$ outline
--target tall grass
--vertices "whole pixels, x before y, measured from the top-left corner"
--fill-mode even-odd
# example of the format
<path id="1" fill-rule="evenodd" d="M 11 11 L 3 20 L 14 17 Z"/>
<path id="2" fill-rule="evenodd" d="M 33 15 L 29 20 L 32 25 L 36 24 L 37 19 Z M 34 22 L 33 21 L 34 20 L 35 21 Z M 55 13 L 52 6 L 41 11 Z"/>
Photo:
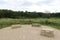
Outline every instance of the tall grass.
<path id="1" fill-rule="evenodd" d="M 0 19 L 0 28 L 4 28 L 10 26 L 10 25 L 19 24 L 27 24 L 38 23 L 43 25 L 47 25 L 55 28 L 60 29 L 60 19 L 58 18 L 49 18 L 51 19 L 43 18 L 36 18 L 30 19 L 32 18 L 28 19 L 29 18 L 25 19 L 15 19 L 7 18 L 4 18 Z"/>

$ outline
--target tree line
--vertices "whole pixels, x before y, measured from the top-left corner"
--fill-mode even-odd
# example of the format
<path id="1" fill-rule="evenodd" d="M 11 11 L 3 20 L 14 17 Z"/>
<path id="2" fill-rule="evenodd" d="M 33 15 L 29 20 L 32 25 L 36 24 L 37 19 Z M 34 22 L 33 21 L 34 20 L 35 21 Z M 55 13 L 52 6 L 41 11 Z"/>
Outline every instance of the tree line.
<path id="1" fill-rule="evenodd" d="M 60 18 L 60 12 L 54 13 L 49 13 L 37 12 L 32 12 L 24 11 L 26 12 L 22 11 L 16 11 L 3 9 L 0 9 L 0 18 L 48 18 L 55 17 Z"/>

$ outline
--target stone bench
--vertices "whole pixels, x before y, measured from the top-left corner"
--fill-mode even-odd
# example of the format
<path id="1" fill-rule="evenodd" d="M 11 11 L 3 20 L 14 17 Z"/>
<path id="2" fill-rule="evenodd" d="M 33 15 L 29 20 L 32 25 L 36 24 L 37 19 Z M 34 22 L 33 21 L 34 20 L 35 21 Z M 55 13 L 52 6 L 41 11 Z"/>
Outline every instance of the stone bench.
<path id="1" fill-rule="evenodd" d="M 47 28 L 42 28 L 41 31 L 40 35 L 48 37 L 54 37 L 54 30 Z"/>
<path id="2" fill-rule="evenodd" d="M 39 24 L 34 23 L 36 24 L 32 24 L 32 27 L 41 27 L 41 25 Z"/>
<path id="3" fill-rule="evenodd" d="M 12 29 L 21 28 L 21 25 L 12 25 L 11 27 Z"/>

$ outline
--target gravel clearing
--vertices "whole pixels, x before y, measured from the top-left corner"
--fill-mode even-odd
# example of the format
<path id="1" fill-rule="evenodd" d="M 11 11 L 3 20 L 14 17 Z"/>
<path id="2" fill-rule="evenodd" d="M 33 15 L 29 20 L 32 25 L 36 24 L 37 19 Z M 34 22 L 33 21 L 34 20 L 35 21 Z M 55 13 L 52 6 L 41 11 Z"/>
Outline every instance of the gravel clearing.
<path id="1" fill-rule="evenodd" d="M 55 29 L 50 27 L 44 26 L 43 25 L 40 27 L 33 27 L 30 25 L 20 25 L 23 27 L 19 28 L 11 29 L 11 27 L 7 27 L 7 28 L 0 29 L 0 40 L 60 40 L 60 30 Z M 52 38 L 40 35 L 41 28 L 49 28 L 54 29 L 54 37 L 52 37 Z"/>

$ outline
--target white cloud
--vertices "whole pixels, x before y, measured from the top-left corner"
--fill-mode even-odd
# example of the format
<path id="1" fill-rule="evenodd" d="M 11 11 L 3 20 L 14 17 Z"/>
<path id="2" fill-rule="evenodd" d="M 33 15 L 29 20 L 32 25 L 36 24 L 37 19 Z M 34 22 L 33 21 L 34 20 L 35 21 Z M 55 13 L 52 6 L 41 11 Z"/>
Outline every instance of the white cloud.
<path id="1" fill-rule="evenodd" d="M 45 10 L 51 11 L 51 12 L 55 12 L 55 10 L 60 11 L 60 0 L 54 0 L 52 1 L 52 0 L 49 0 L 49 1 L 48 0 L 3 0 L 3 1 L 1 1 L 1 3 L 0 3 L 0 9 L 22 10 L 25 11 L 25 10 L 28 10 L 28 11 L 45 11 Z M 38 4 L 36 4 L 37 2 Z M 40 4 L 42 4 L 40 5 Z M 4 1 L 4 2 L 3 2 Z M 39 3 L 38 2 L 39 2 Z M 38 5 L 39 4 L 39 5 Z"/>
<path id="2" fill-rule="evenodd" d="M 45 1 L 43 0 L 26 0 L 33 3 L 35 3 L 41 1 Z"/>

